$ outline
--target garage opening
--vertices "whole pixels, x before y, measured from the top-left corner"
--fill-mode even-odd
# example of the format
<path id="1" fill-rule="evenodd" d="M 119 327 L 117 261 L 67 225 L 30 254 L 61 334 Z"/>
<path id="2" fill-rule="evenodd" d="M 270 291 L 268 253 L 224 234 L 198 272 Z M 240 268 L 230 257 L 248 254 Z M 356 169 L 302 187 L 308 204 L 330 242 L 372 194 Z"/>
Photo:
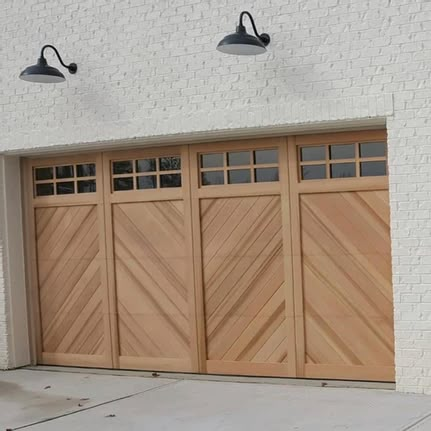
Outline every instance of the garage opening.
<path id="1" fill-rule="evenodd" d="M 30 260 L 33 324 L 37 348 L 37 361 L 41 364 L 263 376 L 277 376 L 385 381 L 394 381 L 393 315 L 386 138 L 386 131 L 370 131 L 296 136 L 117 151 L 44 159 L 28 159 L 25 164 Z"/>

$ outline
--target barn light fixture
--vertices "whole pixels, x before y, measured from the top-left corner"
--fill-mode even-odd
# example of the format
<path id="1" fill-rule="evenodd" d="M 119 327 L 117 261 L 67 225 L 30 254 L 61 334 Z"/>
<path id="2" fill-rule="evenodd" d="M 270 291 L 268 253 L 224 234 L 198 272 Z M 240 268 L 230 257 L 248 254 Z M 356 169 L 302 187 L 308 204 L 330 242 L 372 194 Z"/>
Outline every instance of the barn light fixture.
<path id="1" fill-rule="evenodd" d="M 75 74 L 77 70 L 77 66 L 74 62 L 67 65 L 64 63 L 59 53 L 55 47 L 51 45 L 44 45 L 41 50 L 40 56 L 36 64 L 28 67 L 22 71 L 19 77 L 23 80 L 31 82 L 44 83 L 57 83 L 65 81 L 65 77 L 58 69 L 48 65 L 47 61 L 44 56 L 45 49 L 49 48 L 53 49 L 58 59 L 62 66 L 68 69 L 71 74 Z"/>
<path id="2" fill-rule="evenodd" d="M 225 36 L 219 43 L 217 47 L 218 51 L 228 54 L 241 55 L 254 55 L 266 53 L 266 47 L 270 42 L 270 36 L 266 33 L 258 34 L 252 15 L 247 10 L 240 13 L 239 24 L 236 28 L 236 32 Z M 248 16 L 251 22 L 255 36 L 248 34 L 244 25 L 243 24 L 243 20 L 244 14 Z"/>

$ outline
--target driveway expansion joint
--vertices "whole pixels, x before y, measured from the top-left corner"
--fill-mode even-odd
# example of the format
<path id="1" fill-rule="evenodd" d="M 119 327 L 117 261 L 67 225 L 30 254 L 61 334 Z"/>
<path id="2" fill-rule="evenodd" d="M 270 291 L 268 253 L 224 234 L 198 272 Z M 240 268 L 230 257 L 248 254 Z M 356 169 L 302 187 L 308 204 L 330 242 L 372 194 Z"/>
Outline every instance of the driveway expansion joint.
<path id="1" fill-rule="evenodd" d="M 180 380 L 176 380 L 171 382 L 170 382 L 151 388 L 131 394 L 100 403 L 87 407 L 74 411 L 70 412 L 44 419 L 38 421 L 13 428 L 6 428 L 5 431 L 16 431 L 29 428 L 38 425 L 45 423 L 54 421 L 61 418 L 81 413 L 90 410 L 119 401 L 132 398 L 139 395 L 149 392 L 153 392 L 159 389 L 169 386 L 173 386 L 182 381 Z"/>

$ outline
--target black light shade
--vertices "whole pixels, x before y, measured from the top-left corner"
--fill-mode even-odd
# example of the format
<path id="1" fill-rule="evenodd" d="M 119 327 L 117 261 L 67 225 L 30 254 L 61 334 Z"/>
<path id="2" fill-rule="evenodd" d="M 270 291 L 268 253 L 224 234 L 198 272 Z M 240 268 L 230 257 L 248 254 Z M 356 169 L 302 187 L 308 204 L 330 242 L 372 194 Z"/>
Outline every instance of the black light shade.
<path id="1" fill-rule="evenodd" d="M 245 27 L 238 26 L 236 32 L 226 36 L 221 40 L 217 46 L 217 50 L 223 53 L 237 55 L 256 55 L 265 53 L 267 51 L 265 45 L 261 39 L 255 36 L 251 35 L 246 32 Z"/>
<path id="2" fill-rule="evenodd" d="M 217 46 L 217 50 L 223 53 L 237 55 L 256 55 L 266 53 L 266 47 L 270 41 L 270 36 L 266 33 L 258 34 L 254 21 L 250 13 L 244 10 L 240 15 L 239 24 L 236 28 L 236 32 L 226 36 L 221 40 Z M 255 36 L 247 33 L 245 26 L 243 24 L 243 20 L 244 14 L 248 16 L 251 22 Z"/>
<path id="3" fill-rule="evenodd" d="M 19 77 L 23 80 L 30 82 L 45 83 L 57 83 L 65 81 L 65 76 L 57 69 L 48 65 L 45 59 L 39 58 L 37 64 L 28 67 L 22 71 Z"/>
<path id="4" fill-rule="evenodd" d="M 19 76 L 19 78 L 25 81 L 31 82 L 42 83 L 57 83 L 64 82 L 66 79 L 64 75 L 55 67 L 49 66 L 43 54 L 46 48 L 52 48 L 55 52 L 60 62 L 64 67 L 68 69 L 71 74 L 75 74 L 77 70 L 77 66 L 75 63 L 71 63 L 68 65 L 64 64 L 56 48 L 51 45 L 45 45 L 42 49 L 40 57 L 35 65 L 32 65 L 24 69 Z"/>

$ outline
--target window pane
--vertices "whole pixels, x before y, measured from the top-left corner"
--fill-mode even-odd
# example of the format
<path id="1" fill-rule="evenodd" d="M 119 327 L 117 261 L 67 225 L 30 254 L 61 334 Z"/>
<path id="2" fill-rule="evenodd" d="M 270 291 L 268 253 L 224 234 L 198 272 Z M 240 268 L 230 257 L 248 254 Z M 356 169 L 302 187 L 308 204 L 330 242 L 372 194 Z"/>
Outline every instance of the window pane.
<path id="1" fill-rule="evenodd" d="M 74 175 L 74 166 L 72 165 L 68 166 L 60 166 L 56 167 L 56 178 L 59 179 L 72 178 Z"/>
<path id="2" fill-rule="evenodd" d="M 35 179 L 38 181 L 42 180 L 46 180 L 53 179 L 53 168 L 51 167 L 48 167 L 44 168 L 36 168 L 35 171 Z"/>
<path id="3" fill-rule="evenodd" d="M 152 172 L 156 171 L 156 159 L 144 159 L 142 160 L 137 160 L 136 163 L 136 172 Z"/>
<path id="4" fill-rule="evenodd" d="M 355 177 L 356 175 L 356 168 L 355 163 L 351 162 L 353 163 L 344 163 L 332 164 L 331 167 L 331 178 L 340 178 Z"/>
<path id="5" fill-rule="evenodd" d="M 240 169 L 238 170 L 230 170 L 228 173 L 228 180 L 229 184 L 247 183 L 251 183 L 251 178 L 250 169 Z"/>
<path id="6" fill-rule="evenodd" d="M 221 153 L 219 154 L 202 154 L 201 157 L 201 168 L 222 167 L 223 167 L 223 154 Z"/>
<path id="7" fill-rule="evenodd" d="M 266 182 L 279 181 L 279 177 L 278 168 L 259 168 L 255 169 L 255 181 L 258 182 Z"/>
<path id="8" fill-rule="evenodd" d="M 175 170 L 180 170 L 181 168 L 181 158 L 179 157 L 163 157 L 159 159 L 160 166 L 160 170 L 162 171 Z"/>
<path id="9" fill-rule="evenodd" d="M 369 162 L 361 162 L 360 164 L 361 176 L 385 176 L 386 174 L 386 161 L 371 161 Z"/>
<path id="10" fill-rule="evenodd" d="M 56 194 L 58 195 L 67 194 L 71 194 L 75 193 L 75 188 L 73 180 L 72 182 L 61 182 L 56 184 Z"/>
<path id="11" fill-rule="evenodd" d="M 89 163 L 91 164 L 83 164 L 77 165 L 77 176 L 80 177 L 95 176 L 96 174 L 96 165 L 93 163 Z"/>
<path id="12" fill-rule="evenodd" d="M 78 181 L 77 183 L 78 187 L 78 193 L 91 193 L 96 192 L 96 180 L 86 180 L 82 181 Z"/>
<path id="13" fill-rule="evenodd" d="M 251 160 L 250 159 L 250 151 L 242 151 L 240 152 L 228 152 L 227 156 L 228 166 L 249 165 L 250 165 Z"/>
<path id="14" fill-rule="evenodd" d="M 132 161 L 117 161 L 112 163 L 112 166 L 113 174 L 124 174 L 131 173 L 133 172 L 133 168 Z"/>
<path id="15" fill-rule="evenodd" d="M 202 181 L 202 185 L 213 185 L 224 184 L 224 172 L 222 171 L 213 171 L 211 172 L 202 172 L 201 177 Z"/>
<path id="16" fill-rule="evenodd" d="M 157 179 L 155 175 L 150 175 L 152 176 L 143 176 L 137 177 L 137 188 L 140 189 L 153 189 L 157 188 Z"/>
<path id="17" fill-rule="evenodd" d="M 36 195 L 39 196 L 45 196 L 52 195 L 54 194 L 54 190 L 53 183 L 48 183 L 44 184 L 37 184 L 36 187 Z"/>
<path id="18" fill-rule="evenodd" d="M 325 146 L 316 146 L 314 147 L 302 147 L 301 150 L 301 161 L 310 161 L 325 160 L 326 156 L 325 151 Z"/>
<path id="19" fill-rule="evenodd" d="M 164 188 L 171 187 L 181 187 L 181 174 L 168 174 L 166 175 L 160 175 L 160 187 Z"/>
<path id="20" fill-rule="evenodd" d="M 344 159 L 355 158 L 355 144 L 345 144 L 343 145 L 331 145 L 330 148 L 330 157 L 332 160 L 337 159 Z"/>
<path id="21" fill-rule="evenodd" d="M 361 143 L 360 146 L 360 157 L 385 157 L 386 155 L 386 143 L 384 142 L 374 142 L 370 143 Z"/>
<path id="22" fill-rule="evenodd" d="M 133 177 L 127 177 L 125 178 L 114 178 L 114 191 L 118 191 L 131 190 L 133 189 Z"/>
<path id="23" fill-rule="evenodd" d="M 321 179 L 325 179 L 326 177 L 326 165 L 311 165 L 309 166 L 301 166 L 302 178 L 304 180 Z"/>
<path id="24" fill-rule="evenodd" d="M 267 150 L 258 150 L 254 151 L 254 156 L 255 164 L 263 164 L 278 163 L 278 150 L 276 149 L 269 149 Z"/>

